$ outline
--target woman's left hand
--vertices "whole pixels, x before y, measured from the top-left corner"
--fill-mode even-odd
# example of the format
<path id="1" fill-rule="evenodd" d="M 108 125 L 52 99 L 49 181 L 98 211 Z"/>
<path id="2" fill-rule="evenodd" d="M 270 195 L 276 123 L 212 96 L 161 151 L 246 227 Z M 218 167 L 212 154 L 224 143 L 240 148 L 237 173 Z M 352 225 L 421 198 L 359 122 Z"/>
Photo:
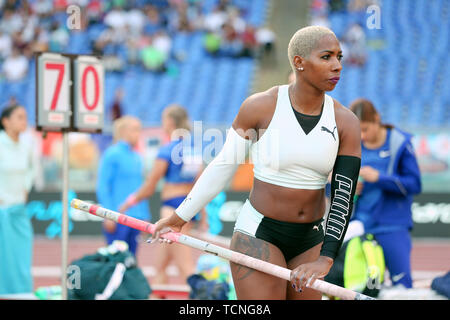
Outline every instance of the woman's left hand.
<path id="1" fill-rule="evenodd" d="M 317 278 L 322 278 L 326 276 L 330 270 L 333 264 L 333 259 L 325 256 L 320 256 L 316 261 L 299 265 L 299 266 L 291 271 L 291 283 L 294 289 L 300 292 L 306 287 L 311 287 Z"/>

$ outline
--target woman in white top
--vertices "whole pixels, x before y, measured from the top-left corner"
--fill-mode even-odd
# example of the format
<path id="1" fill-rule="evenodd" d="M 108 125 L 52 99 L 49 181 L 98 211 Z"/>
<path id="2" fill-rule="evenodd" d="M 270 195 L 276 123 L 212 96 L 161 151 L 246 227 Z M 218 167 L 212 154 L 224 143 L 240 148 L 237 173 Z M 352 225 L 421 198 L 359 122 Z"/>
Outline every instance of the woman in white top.
<path id="1" fill-rule="evenodd" d="M 0 121 L 0 256 L 0 294 L 28 293 L 33 291 L 33 284 L 31 270 L 32 260 L 33 232 L 30 219 L 27 215 L 25 204 L 27 200 L 28 194 L 31 189 L 34 175 L 32 160 L 32 149 L 19 136 L 27 127 L 27 117 L 26 110 L 21 106 L 15 105 L 6 108 L 2 111 Z"/>
<path id="2" fill-rule="evenodd" d="M 233 279 L 238 299 L 321 299 L 321 293 L 308 287 L 318 278 L 322 278 L 329 272 L 344 237 L 353 206 L 352 202 L 361 161 L 360 132 L 359 120 L 353 113 L 325 93 L 334 89 L 340 77 L 342 53 L 339 42 L 333 32 L 326 27 L 312 26 L 298 30 L 291 39 L 288 50 L 288 56 L 296 78 L 293 83 L 274 87 L 264 92 L 254 94 L 245 100 L 228 133 L 226 141 L 220 153 L 206 168 L 185 200 L 171 217 L 158 221 L 154 239 L 159 238 L 160 233 L 171 229 L 177 231 L 224 187 L 233 176 L 236 169 L 249 153 L 254 164 L 254 181 L 252 190 L 237 219 L 230 249 L 291 269 L 291 284 L 286 281 L 246 267 L 231 263 Z M 332 172 L 331 193 L 331 204 L 324 227 L 322 223 L 325 212 L 325 186 L 330 172 Z"/>

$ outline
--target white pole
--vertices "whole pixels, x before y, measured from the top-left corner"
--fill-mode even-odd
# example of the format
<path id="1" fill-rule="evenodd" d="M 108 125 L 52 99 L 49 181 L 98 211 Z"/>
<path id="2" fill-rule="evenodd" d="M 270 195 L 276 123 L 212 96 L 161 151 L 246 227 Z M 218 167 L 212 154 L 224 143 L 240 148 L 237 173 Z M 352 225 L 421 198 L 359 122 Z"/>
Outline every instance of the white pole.
<path id="1" fill-rule="evenodd" d="M 62 228 L 61 233 L 62 247 L 61 282 L 62 296 L 62 300 L 67 300 L 67 267 L 68 245 L 68 184 L 69 176 L 68 178 L 69 170 L 69 150 L 68 137 L 69 133 L 67 131 L 63 131 L 63 146 L 62 169 Z"/>

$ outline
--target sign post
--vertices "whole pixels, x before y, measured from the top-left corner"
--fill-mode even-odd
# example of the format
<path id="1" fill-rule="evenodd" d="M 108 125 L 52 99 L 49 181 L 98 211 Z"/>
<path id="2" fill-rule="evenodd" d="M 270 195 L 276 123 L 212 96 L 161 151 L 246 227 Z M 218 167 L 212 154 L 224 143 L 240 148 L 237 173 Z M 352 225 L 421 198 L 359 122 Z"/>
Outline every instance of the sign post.
<path id="1" fill-rule="evenodd" d="M 62 299 L 67 300 L 67 283 L 66 279 L 68 238 L 68 131 L 71 126 L 71 117 L 72 113 L 71 102 L 71 59 L 60 54 L 50 53 L 42 53 L 38 55 L 36 67 L 37 69 L 36 99 L 36 110 L 37 128 L 44 131 L 63 131 L 63 137 L 62 181 L 62 228 L 61 232 L 62 246 L 61 275 Z"/>
<path id="2" fill-rule="evenodd" d="M 69 222 L 68 203 L 68 194 L 69 172 L 69 146 L 68 139 L 69 131 L 63 131 L 63 146 L 62 169 L 62 214 L 61 233 L 62 251 L 61 274 L 61 292 L 62 300 L 67 300 L 67 276 L 68 254 L 68 226 Z"/>
<path id="3" fill-rule="evenodd" d="M 68 201 L 69 175 L 69 132 L 74 131 L 101 132 L 103 127 L 104 109 L 104 70 L 101 62 L 97 57 L 44 52 L 37 55 L 36 74 L 36 128 L 45 132 L 52 131 L 62 132 L 63 137 L 62 178 L 62 223 L 61 238 L 62 246 L 61 279 L 62 299 L 67 300 L 68 237 L 69 212 Z"/>

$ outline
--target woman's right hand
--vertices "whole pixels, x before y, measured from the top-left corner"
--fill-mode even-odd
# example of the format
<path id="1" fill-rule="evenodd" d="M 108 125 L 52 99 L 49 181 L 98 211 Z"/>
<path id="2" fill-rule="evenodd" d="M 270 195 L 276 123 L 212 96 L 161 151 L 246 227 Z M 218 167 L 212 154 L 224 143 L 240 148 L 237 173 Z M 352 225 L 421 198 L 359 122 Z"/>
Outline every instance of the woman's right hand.
<path id="1" fill-rule="evenodd" d="M 185 221 L 181 218 L 175 213 L 173 213 L 170 217 L 164 218 L 159 220 L 155 225 L 155 230 L 153 234 L 151 240 L 152 238 L 151 243 L 153 243 L 161 239 L 160 236 L 165 233 L 170 232 L 180 232 L 182 228 L 187 222 Z M 164 238 L 164 242 L 168 243 L 172 243 L 172 241 L 165 239 Z"/>

